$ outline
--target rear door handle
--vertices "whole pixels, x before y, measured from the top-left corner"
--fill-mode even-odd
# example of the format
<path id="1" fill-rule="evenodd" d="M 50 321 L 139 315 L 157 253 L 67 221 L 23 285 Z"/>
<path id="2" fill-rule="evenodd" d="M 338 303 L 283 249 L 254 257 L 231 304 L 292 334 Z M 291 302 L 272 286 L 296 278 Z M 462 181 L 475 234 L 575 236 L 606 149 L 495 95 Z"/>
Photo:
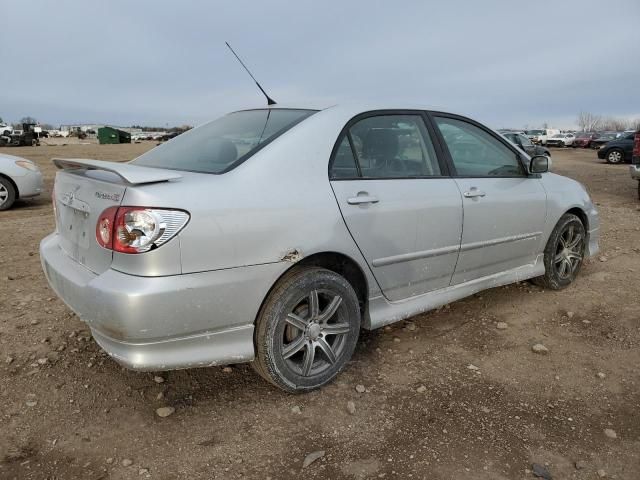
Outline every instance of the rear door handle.
<path id="1" fill-rule="evenodd" d="M 486 196 L 486 193 L 480 190 L 476 187 L 471 187 L 469 191 L 464 192 L 464 197 L 467 198 L 483 197 Z"/>
<path id="2" fill-rule="evenodd" d="M 347 199 L 347 203 L 351 205 L 368 204 L 374 204 L 379 202 L 379 199 L 377 197 L 369 195 L 367 192 L 359 192 L 356 197 L 351 197 Z"/>

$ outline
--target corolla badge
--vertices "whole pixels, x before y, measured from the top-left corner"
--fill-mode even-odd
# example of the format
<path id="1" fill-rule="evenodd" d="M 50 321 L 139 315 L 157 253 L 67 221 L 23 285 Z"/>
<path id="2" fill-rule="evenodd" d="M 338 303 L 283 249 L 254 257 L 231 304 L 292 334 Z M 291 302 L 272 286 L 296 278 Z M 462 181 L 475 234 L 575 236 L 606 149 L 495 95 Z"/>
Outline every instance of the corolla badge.
<path id="1" fill-rule="evenodd" d="M 117 202 L 121 201 L 120 200 L 121 196 L 119 193 L 107 193 L 99 191 L 96 191 L 95 194 L 96 197 L 105 200 L 111 200 Z"/>

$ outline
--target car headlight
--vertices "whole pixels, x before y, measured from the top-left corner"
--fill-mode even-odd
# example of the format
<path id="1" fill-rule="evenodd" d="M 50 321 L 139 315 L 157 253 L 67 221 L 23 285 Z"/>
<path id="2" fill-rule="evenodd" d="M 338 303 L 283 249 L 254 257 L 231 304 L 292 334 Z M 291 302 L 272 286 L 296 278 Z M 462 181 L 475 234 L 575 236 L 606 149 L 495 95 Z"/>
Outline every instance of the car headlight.
<path id="1" fill-rule="evenodd" d="M 39 171 L 38 167 L 35 163 L 28 160 L 19 160 L 15 161 L 15 163 L 18 167 L 24 168 L 31 171 Z"/>

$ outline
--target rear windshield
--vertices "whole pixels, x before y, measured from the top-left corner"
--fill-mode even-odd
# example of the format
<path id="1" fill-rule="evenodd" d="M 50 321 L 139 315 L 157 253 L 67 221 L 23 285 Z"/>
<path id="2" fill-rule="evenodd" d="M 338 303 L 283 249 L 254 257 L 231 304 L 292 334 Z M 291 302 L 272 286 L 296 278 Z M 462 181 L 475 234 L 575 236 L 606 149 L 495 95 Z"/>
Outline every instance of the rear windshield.
<path id="1" fill-rule="evenodd" d="M 263 109 L 234 112 L 182 134 L 168 142 L 157 147 L 135 159 L 132 163 L 136 165 L 216 174 L 226 172 L 248 158 L 269 142 L 285 132 L 304 119 L 316 112 L 312 110 L 283 109 Z"/>

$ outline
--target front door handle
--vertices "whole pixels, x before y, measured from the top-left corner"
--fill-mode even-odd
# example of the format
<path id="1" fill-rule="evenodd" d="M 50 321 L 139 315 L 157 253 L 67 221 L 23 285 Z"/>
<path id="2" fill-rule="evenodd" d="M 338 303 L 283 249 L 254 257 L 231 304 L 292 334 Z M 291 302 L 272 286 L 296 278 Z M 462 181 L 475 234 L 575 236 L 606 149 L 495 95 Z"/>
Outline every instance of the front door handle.
<path id="1" fill-rule="evenodd" d="M 480 190 L 476 187 L 471 187 L 469 191 L 464 192 L 464 197 L 467 198 L 483 197 L 486 196 L 486 193 Z"/>
<path id="2" fill-rule="evenodd" d="M 367 192 L 359 192 L 355 197 L 351 197 L 347 199 L 347 203 L 351 205 L 368 204 L 374 204 L 379 202 L 379 199 L 377 197 L 369 195 Z"/>

